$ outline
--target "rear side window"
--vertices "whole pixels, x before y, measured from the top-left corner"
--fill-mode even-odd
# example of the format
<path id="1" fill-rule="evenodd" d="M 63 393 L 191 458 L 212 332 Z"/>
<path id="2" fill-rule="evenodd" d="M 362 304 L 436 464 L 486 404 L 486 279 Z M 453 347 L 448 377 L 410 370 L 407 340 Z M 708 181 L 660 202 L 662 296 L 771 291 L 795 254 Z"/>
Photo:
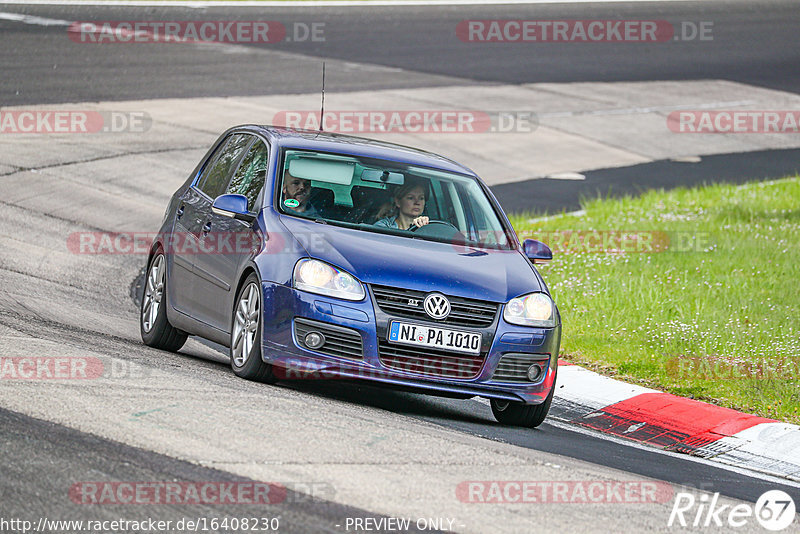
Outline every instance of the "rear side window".
<path id="1" fill-rule="evenodd" d="M 248 198 L 248 210 L 253 211 L 257 210 L 257 202 L 260 193 L 263 188 L 265 179 L 267 164 L 267 149 L 265 145 L 261 140 L 257 140 L 252 146 L 244 158 L 231 180 L 225 194 L 241 194 Z"/>
<path id="2" fill-rule="evenodd" d="M 237 134 L 229 137 L 227 141 L 216 160 L 203 176 L 198 184 L 198 188 L 204 193 L 212 199 L 224 193 L 230 175 L 235 166 L 252 137 L 246 134 Z"/>

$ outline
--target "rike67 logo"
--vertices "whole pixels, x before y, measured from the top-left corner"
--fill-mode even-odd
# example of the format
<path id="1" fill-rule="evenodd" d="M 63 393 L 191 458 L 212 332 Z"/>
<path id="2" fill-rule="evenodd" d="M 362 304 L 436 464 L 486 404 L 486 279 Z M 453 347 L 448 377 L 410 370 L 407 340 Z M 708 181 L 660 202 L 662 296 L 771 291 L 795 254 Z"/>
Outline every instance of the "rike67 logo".
<path id="1" fill-rule="evenodd" d="M 754 505 L 744 503 L 733 506 L 729 504 L 719 504 L 719 492 L 712 495 L 703 494 L 698 497 L 691 493 L 680 492 L 676 494 L 675 501 L 668 522 L 669 527 L 675 526 L 700 528 L 715 527 L 738 528 L 752 524 L 753 517 L 766 530 L 776 532 L 786 529 L 796 520 L 796 508 L 792 497 L 783 491 L 779 490 L 770 490 L 761 495 Z"/>

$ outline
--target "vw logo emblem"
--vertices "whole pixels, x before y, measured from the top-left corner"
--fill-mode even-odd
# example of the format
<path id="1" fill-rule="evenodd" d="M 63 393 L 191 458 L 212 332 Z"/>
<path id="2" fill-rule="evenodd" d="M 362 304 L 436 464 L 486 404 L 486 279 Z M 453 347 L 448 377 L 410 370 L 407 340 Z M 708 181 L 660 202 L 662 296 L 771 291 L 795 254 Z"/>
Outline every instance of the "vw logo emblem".
<path id="1" fill-rule="evenodd" d="M 437 293 L 431 293 L 424 299 L 423 306 L 425 311 L 431 318 L 439 320 L 444 319 L 448 316 L 451 310 L 451 306 L 449 301 L 444 295 Z"/>

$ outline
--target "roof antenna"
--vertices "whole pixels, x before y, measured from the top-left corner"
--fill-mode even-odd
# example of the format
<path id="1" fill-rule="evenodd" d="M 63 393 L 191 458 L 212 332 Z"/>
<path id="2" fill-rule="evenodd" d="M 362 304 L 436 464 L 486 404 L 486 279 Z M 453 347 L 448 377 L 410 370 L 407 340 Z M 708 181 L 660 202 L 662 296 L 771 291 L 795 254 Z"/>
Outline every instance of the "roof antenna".
<path id="1" fill-rule="evenodd" d="M 323 60 L 322 71 L 322 92 L 320 122 L 319 131 L 322 132 L 324 123 L 324 106 L 325 84 L 325 63 Z"/>

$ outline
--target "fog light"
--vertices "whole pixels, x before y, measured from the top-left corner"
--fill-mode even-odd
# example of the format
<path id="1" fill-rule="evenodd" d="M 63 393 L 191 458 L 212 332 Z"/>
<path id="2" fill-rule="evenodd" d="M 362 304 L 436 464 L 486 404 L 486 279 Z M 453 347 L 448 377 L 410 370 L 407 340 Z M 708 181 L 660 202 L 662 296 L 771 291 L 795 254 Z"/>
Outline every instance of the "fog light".
<path id="1" fill-rule="evenodd" d="M 541 376 L 543 372 L 542 367 L 538 364 L 534 364 L 529 367 L 527 371 L 527 377 L 529 381 L 534 382 L 538 381 Z"/>
<path id="2" fill-rule="evenodd" d="M 323 346 L 326 340 L 323 334 L 318 332 L 310 332 L 305 336 L 304 341 L 306 346 L 311 349 L 318 349 Z"/>

